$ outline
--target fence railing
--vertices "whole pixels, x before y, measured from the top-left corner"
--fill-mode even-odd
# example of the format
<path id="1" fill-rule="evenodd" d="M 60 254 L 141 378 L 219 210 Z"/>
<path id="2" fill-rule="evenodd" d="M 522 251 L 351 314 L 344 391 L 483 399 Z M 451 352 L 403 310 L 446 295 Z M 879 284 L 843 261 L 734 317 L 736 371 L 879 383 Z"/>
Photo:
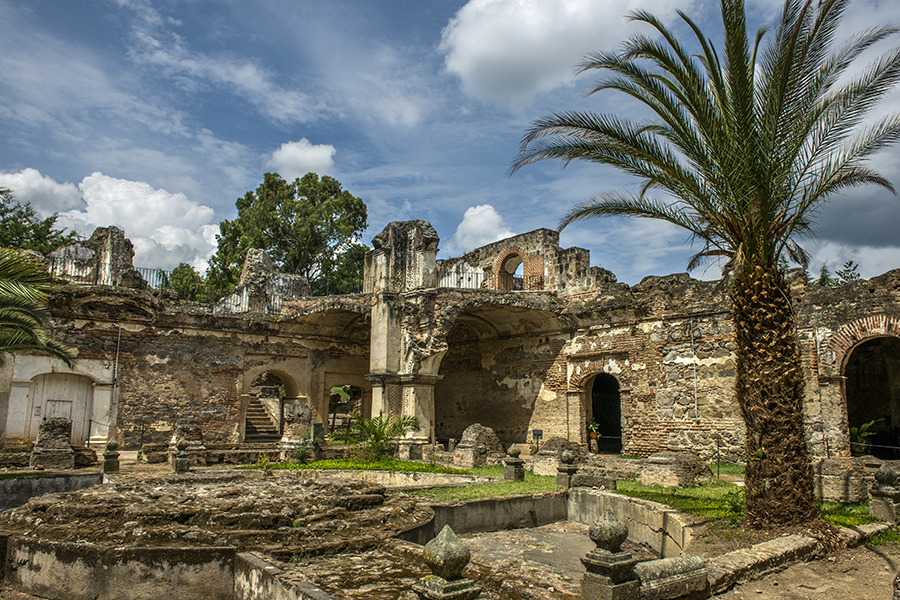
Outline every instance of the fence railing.
<path id="1" fill-rule="evenodd" d="M 480 289 L 484 280 L 484 272 L 478 272 L 462 273 L 451 271 L 447 271 L 439 275 L 438 282 L 438 287 L 473 289 Z"/>

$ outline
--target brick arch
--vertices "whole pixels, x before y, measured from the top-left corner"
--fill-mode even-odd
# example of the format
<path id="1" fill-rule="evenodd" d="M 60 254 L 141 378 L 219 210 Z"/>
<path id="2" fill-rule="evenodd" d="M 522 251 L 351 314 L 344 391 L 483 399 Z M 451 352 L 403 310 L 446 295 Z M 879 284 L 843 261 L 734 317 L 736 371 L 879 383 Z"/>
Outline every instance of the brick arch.
<path id="1" fill-rule="evenodd" d="M 823 375 L 836 377 L 841 375 L 843 368 L 850 353 L 858 344 L 868 339 L 887 336 L 900 337 L 900 318 L 882 314 L 859 318 L 845 325 L 833 335 L 825 346 L 825 350 L 821 358 L 820 373 Z"/>
<path id="2" fill-rule="evenodd" d="M 513 290 L 513 275 L 505 272 L 502 267 L 510 257 L 517 256 L 521 259 L 523 267 L 523 286 L 525 290 L 543 290 L 543 275 L 544 267 L 543 258 L 539 255 L 530 255 L 518 246 L 510 246 L 500 253 L 492 266 L 493 278 L 493 289 L 509 291 Z"/>

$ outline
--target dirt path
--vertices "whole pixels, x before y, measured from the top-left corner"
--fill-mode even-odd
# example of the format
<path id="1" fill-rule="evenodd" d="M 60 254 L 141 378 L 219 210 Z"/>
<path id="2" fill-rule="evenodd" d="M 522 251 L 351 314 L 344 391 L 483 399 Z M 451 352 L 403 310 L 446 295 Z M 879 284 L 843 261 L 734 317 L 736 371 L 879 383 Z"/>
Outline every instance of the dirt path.
<path id="1" fill-rule="evenodd" d="M 808 563 L 798 564 L 759 580 L 741 584 L 724 594 L 714 597 L 718 600 L 745 600 L 755 598 L 765 599 L 806 600 L 892 600 L 892 584 L 900 566 L 900 548 L 893 543 L 879 546 L 863 546 L 853 549 L 842 550 L 824 559 Z"/>

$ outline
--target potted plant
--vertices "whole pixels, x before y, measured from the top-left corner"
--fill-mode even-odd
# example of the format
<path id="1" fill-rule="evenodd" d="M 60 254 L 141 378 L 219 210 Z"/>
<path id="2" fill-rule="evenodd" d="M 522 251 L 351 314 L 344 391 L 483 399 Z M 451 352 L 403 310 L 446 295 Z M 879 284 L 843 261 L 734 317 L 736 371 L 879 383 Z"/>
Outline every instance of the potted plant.
<path id="1" fill-rule="evenodd" d="M 885 419 L 877 419 L 849 429 L 850 439 L 851 453 L 857 456 L 866 454 L 871 451 L 871 444 L 868 439 L 876 433 L 870 429 L 876 424 Z"/>
<path id="2" fill-rule="evenodd" d="M 599 426 L 596 421 L 592 419 L 588 424 L 587 427 L 589 434 L 589 439 L 597 439 L 598 435 Z"/>

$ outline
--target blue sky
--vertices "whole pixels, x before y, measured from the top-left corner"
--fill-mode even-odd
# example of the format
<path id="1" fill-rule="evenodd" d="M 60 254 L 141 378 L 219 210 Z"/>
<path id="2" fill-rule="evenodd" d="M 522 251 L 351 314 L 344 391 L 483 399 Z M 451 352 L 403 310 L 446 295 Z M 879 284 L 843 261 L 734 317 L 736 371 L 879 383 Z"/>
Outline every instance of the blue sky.
<path id="1" fill-rule="evenodd" d="M 677 7 L 692 15 L 712 37 L 718 35 L 717 3 L 706 0 L 439 0 L 228 1 L 31 0 L 27 2 L 0 0 L 0 183 L 45 214 L 60 213 L 59 223 L 88 236 L 96 226 L 117 225 L 134 241 L 138 266 L 170 268 L 187 261 L 202 270 L 214 247 L 218 221 L 235 217 L 234 200 L 259 184 L 267 170 L 292 178 L 311 171 L 333 176 L 369 206 L 369 229 L 361 240 L 367 244 L 389 221 L 423 217 L 433 223 L 442 240 L 440 257 L 456 256 L 478 245 L 541 227 L 553 228 L 567 208 L 593 194 L 635 184 L 617 171 L 592 165 L 539 163 L 507 177 L 520 137 L 531 121 L 554 110 L 612 111 L 633 116 L 633 108 L 617 96 L 583 97 L 592 76 L 574 77 L 572 67 L 588 51 L 614 48 L 633 30 L 622 15 L 643 7 L 674 24 Z M 900 199 L 881 189 L 867 187 L 837 198 L 820 213 L 819 241 L 807 244 L 815 271 L 824 260 L 834 269 L 852 258 L 867 278 L 900 266 Z M 684 234 L 665 224 L 636 220 L 605 219 L 579 223 L 562 232 L 561 245 L 589 248 L 593 264 L 603 266 L 631 285 L 644 277 L 683 271 L 691 251 Z M 847 16 L 848 32 L 886 22 L 900 23 L 900 2 L 857 0 Z M 873 164 L 900 186 L 900 156 L 896 147 L 876 157 Z M 774 21 L 779 2 L 758 0 L 749 4 L 751 21 Z M 900 111 L 900 92 L 893 92 L 877 114 Z M 713 266 L 692 274 L 707 279 L 719 276 Z"/>

